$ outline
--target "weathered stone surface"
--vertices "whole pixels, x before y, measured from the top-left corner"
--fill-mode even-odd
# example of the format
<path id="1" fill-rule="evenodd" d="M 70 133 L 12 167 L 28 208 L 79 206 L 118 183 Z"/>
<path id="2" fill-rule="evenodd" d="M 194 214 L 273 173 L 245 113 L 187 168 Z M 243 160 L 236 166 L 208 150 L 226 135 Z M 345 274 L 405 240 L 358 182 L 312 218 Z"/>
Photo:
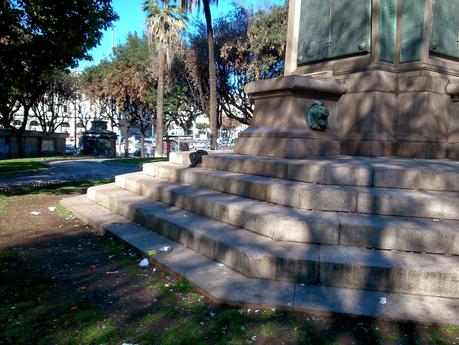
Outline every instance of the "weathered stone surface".
<path id="1" fill-rule="evenodd" d="M 391 140 L 394 135 L 394 130 L 393 126 L 395 113 L 394 110 L 397 102 L 397 98 L 394 94 L 386 92 L 372 91 L 373 92 L 351 93 L 343 95 L 339 101 L 338 105 L 340 140 Z"/>
<path id="2" fill-rule="evenodd" d="M 455 192 L 442 192 L 426 191 L 406 190 L 383 188 L 369 188 L 367 189 L 359 189 L 357 212 L 374 214 L 432 218 L 449 219 L 459 219 L 459 193 Z"/>
<path id="3" fill-rule="evenodd" d="M 347 213 L 338 213 L 338 217 L 340 226 L 340 244 L 358 247 L 362 247 L 409 251 L 459 255 L 459 222 L 455 221 L 437 220 L 417 218 L 368 215 Z"/>
<path id="4" fill-rule="evenodd" d="M 288 179 L 299 181 L 316 183 L 321 184 L 346 185 L 365 186 L 372 186 L 372 169 L 370 165 L 356 160 L 336 159 L 315 159 L 317 160 L 297 161 L 292 161 L 288 165 Z"/>
<path id="5" fill-rule="evenodd" d="M 281 242 L 276 245 L 276 251 L 272 252 L 273 242 L 266 238 L 223 223 L 199 216 L 177 208 L 153 202 L 146 198 L 110 185 L 91 187 L 92 192 L 88 196 L 94 201 L 144 226 L 178 242 L 204 255 L 215 259 L 246 275 L 259 278 L 291 281 L 299 279 L 313 283 L 317 283 L 318 246 L 304 244 Z"/>
<path id="6" fill-rule="evenodd" d="M 406 165 L 400 164 L 399 166 L 387 167 L 381 166 L 374 169 L 374 185 L 380 187 L 429 190 L 446 191 L 459 191 L 459 171 L 455 168 L 449 167 L 446 165 L 439 165 L 437 169 L 432 163 L 430 170 L 423 165 L 420 161 L 418 165 L 413 160 L 412 164 Z"/>
<path id="7" fill-rule="evenodd" d="M 371 186 L 390 188 L 419 189 L 445 191 L 459 191 L 459 163 L 447 160 L 422 160 L 418 159 L 354 157 L 347 156 L 323 158 L 295 159 L 285 159 L 229 154 L 211 156 L 205 159 L 204 167 L 213 170 L 219 170 L 281 178 L 320 184 Z"/>
<path id="8" fill-rule="evenodd" d="M 296 208 L 331 211 L 341 211 L 403 216 L 450 219 L 459 219 L 459 192 L 442 192 L 405 190 L 389 188 L 371 188 L 318 185 L 259 176 L 220 171 L 213 171 L 205 169 L 184 169 L 181 174 L 175 175 L 178 170 L 176 166 L 170 167 L 166 164 L 158 164 L 155 169 L 166 170 L 170 168 L 174 173 L 170 181 L 184 183 L 228 193 Z M 159 172 L 161 176 L 169 176 L 168 173 Z"/>
<path id="9" fill-rule="evenodd" d="M 351 212 L 356 211 L 357 199 L 357 193 L 338 186 L 317 186 L 313 184 L 289 182 L 270 183 L 267 196 L 267 201 L 282 205 L 304 209 L 331 211 L 346 211 Z"/>
<path id="10" fill-rule="evenodd" d="M 459 278 L 459 258 L 440 255 L 427 254 L 407 253 L 393 251 L 373 250 L 340 246 L 321 246 L 320 259 L 320 280 L 321 284 L 330 286 L 407 293 L 435 296 L 459 297 L 459 286 L 457 282 Z"/>
<path id="11" fill-rule="evenodd" d="M 299 210 L 218 192 L 206 189 L 174 184 L 141 174 L 118 175 L 116 182 L 117 186 L 162 202 L 220 221 L 249 230 L 276 240 L 300 242 L 338 244 L 338 219 L 335 213 Z"/>
<path id="12" fill-rule="evenodd" d="M 209 169 L 226 171 L 265 176 L 280 178 L 286 178 L 287 174 L 287 163 L 285 160 L 260 157 L 255 157 L 235 155 L 215 155 L 203 157 L 203 168 Z"/>
<path id="13" fill-rule="evenodd" d="M 323 311 L 325 306 L 327 306 L 325 310 L 332 312 L 339 313 L 396 319 L 413 320 L 420 322 L 437 323 L 435 322 L 444 323 L 459 324 L 459 303 L 455 300 L 451 300 L 438 297 L 376 292 L 352 289 L 327 287 L 321 286 L 313 286 L 302 284 L 297 284 L 295 296 L 295 309 L 300 310 L 310 310 Z M 383 305 L 379 302 L 382 297 L 386 298 L 387 303 Z"/>
<path id="14" fill-rule="evenodd" d="M 441 255 L 423 254 L 415 254 L 339 246 L 318 246 L 284 242 L 274 242 L 257 235 L 165 205 L 151 202 L 130 192 L 120 190 L 111 185 L 93 188 L 93 196 L 97 202 L 137 222 L 198 252 L 222 262 L 246 275 L 258 278 L 316 283 L 332 286 L 387 291 L 397 291 L 407 293 L 453 297 L 459 296 L 458 277 L 459 258 Z M 101 197 L 104 193 L 107 197 Z"/>
<path id="15" fill-rule="evenodd" d="M 403 92 L 398 95 L 399 107 L 399 112 L 397 118 L 397 126 L 395 136 L 398 140 L 408 141 L 431 142 L 442 142 L 447 140 L 449 117 L 451 110 L 451 100 L 449 96 L 445 94 L 439 94 L 431 92 Z M 424 155 L 420 158 L 426 158 Z"/>

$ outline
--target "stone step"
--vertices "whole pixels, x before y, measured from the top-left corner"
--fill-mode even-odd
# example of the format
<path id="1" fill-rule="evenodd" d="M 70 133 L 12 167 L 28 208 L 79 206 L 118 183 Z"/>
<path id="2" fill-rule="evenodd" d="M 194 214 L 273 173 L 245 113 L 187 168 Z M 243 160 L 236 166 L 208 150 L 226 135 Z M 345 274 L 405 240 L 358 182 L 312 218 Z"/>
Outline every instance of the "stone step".
<path id="1" fill-rule="evenodd" d="M 286 179 L 321 184 L 360 186 L 445 191 L 459 191 L 459 162 L 447 160 L 433 160 L 390 158 L 362 157 L 339 156 L 335 157 L 302 159 L 289 159 L 219 153 L 203 157 L 202 168 Z"/>
<path id="2" fill-rule="evenodd" d="M 303 282 L 309 284 L 321 284 L 327 286 L 394 292 L 446 297 L 459 297 L 459 257 L 442 255 L 377 250 L 331 245 L 316 245 L 300 243 L 273 241 L 263 236 L 174 207 L 160 203 L 154 202 L 150 199 L 111 185 L 92 187 L 88 190 L 88 197 L 99 204 L 128 218 L 145 227 L 174 240 L 197 252 L 220 262 L 249 277 L 284 281 Z"/>
<path id="3" fill-rule="evenodd" d="M 115 184 L 119 187 L 161 202 L 216 220 L 252 231 L 274 240 L 313 243 L 338 244 L 339 236 L 339 223 L 337 214 L 333 212 L 325 212 L 301 210 L 224 193 L 208 189 L 187 185 L 180 185 L 164 180 L 158 179 L 142 173 L 136 173 L 116 176 Z"/>
<path id="4" fill-rule="evenodd" d="M 200 168 L 189 168 L 185 166 L 164 162 L 144 164 L 143 172 L 148 175 L 180 184 L 187 184 L 215 190 L 222 192 L 296 208 L 313 210 L 347 212 L 353 212 L 371 214 L 442 219 L 459 219 L 459 192 L 424 191 L 404 189 L 326 185 L 294 181 L 276 178 Z"/>
<path id="5" fill-rule="evenodd" d="M 368 215 L 353 213 L 329 212 L 301 210 L 237 196 L 189 185 L 181 185 L 158 179 L 142 173 L 135 173 L 116 176 L 116 185 L 127 190 L 182 209 L 252 231 L 275 240 L 327 244 L 337 244 L 361 247 L 459 255 L 459 221 L 433 221 L 429 219 L 419 218 Z"/>
<path id="6" fill-rule="evenodd" d="M 61 204 L 78 216 L 83 221 L 102 231 L 109 233 L 130 245 L 154 262 L 184 278 L 215 303 L 241 306 L 250 305 L 296 311 L 337 313 L 431 323 L 459 325 L 459 299 L 368 291 L 275 281 L 248 278 L 230 268 L 217 266 L 216 262 L 194 251 L 136 224 L 128 219 L 97 204 L 83 195 L 61 200 Z M 171 252 L 161 252 L 159 249 L 165 246 L 171 247 Z M 383 305 L 379 301 L 382 296 L 386 298 L 387 303 Z"/>

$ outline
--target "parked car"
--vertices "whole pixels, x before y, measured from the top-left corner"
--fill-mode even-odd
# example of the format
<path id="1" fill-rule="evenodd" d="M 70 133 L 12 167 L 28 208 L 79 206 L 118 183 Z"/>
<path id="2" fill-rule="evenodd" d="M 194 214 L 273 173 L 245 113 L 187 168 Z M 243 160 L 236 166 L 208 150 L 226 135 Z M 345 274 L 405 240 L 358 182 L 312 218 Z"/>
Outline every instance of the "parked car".
<path id="1" fill-rule="evenodd" d="M 73 145 L 66 145 L 65 150 L 65 154 L 73 154 L 77 153 L 77 151 Z"/>

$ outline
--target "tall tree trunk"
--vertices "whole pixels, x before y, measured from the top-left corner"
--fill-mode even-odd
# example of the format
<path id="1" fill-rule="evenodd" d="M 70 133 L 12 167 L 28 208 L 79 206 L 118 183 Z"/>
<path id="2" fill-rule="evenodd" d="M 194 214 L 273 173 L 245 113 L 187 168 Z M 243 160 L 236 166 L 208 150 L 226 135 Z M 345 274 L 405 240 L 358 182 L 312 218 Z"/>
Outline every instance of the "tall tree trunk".
<path id="1" fill-rule="evenodd" d="M 23 107 L 23 111 L 24 111 L 23 115 L 23 119 L 22 123 L 20 127 L 16 132 L 15 130 L 15 134 L 17 138 L 18 148 L 18 156 L 21 158 L 25 157 L 25 148 L 24 137 L 23 137 L 29 117 L 30 105 L 24 102 Z"/>
<path id="2" fill-rule="evenodd" d="M 156 129 L 156 144 L 155 157 L 162 157 L 163 155 L 163 112 L 164 90 L 164 85 L 165 61 L 166 57 L 164 52 L 159 52 L 159 59 L 160 62 L 159 67 L 158 80 L 157 99 L 157 106 Z"/>
<path id="3" fill-rule="evenodd" d="M 141 145 L 141 158 L 145 158 L 145 130 L 143 129 L 141 129 L 140 137 Z"/>
<path id="4" fill-rule="evenodd" d="M 211 135 L 211 149 L 214 150 L 216 149 L 217 139 L 217 91 L 216 78 L 215 55 L 215 47 L 210 6 L 208 0 L 203 0 L 203 4 L 207 27 L 209 60 L 209 81 L 210 97 L 209 112 L 209 116 Z"/>
<path id="5" fill-rule="evenodd" d="M 124 128 L 125 133 L 124 144 L 124 155 L 126 158 L 129 157 L 129 142 L 128 140 L 129 126 L 126 125 Z"/>

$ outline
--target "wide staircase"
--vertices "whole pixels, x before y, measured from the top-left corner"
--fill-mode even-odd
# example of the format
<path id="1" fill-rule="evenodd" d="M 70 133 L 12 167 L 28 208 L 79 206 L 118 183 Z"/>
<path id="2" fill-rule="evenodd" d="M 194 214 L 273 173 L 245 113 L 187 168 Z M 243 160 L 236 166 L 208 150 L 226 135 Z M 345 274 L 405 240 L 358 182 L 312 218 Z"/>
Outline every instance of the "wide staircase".
<path id="1" fill-rule="evenodd" d="M 87 195 L 65 199 L 61 202 L 86 222 L 108 231 L 126 241 L 170 270 L 189 279 L 191 283 L 216 302 L 239 305 L 244 304 L 269 305 L 277 308 L 342 313 L 442 323 L 459 324 L 459 163 L 445 160 L 424 160 L 392 158 L 334 157 L 292 160 L 221 153 L 204 156 L 200 167 L 190 169 L 187 154 L 174 154 L 170 161 L 143 165 L 143 172 L 117 176 L 115 183 L 89 188 Z"/>

